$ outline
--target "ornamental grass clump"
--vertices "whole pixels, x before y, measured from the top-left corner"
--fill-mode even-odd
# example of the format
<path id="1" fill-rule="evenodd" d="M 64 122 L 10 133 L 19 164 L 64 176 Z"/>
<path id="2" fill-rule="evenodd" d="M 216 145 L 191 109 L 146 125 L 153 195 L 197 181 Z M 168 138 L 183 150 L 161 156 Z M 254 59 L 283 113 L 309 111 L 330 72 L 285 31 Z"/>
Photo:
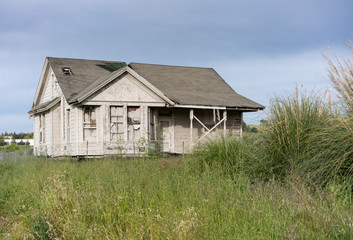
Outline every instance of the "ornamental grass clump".
<path id="1" fill-rule="evenodd" d="M 324 124 L 317 126 L 318 130 L 309 139 L 310 144 L 307 150 L 309 156 L 306 160 L 302 167 L 303 171 L 306 172 L 308 178 L 322 185 L 325 185 L 333 181 L 337 181 L 341 182 L 350 183 L 353 178 L 353 89 L 353 65 L 350 59 L 340 59 L 335 56 L 335 62 L 326 56 L 329 63 L 328 74 L 331 84 L 336 92 L 335 96 L 337 100 L 333 111 L 335 115 Z M 353 57 L 353 46 L 351 40 L 348 44 Z"/>
<path id="2" fill-rule="evenodd" d="M 323 101 L 319 94 L 309 93 L 304 92 L 299 94 L 297 88 L 295 94 L 283 97 L 276 97 L 271 100 L 269 112 L 268 123 L 262 137 L 262 148 L 263 159 L 266 163 L 264 167 L 268 177 L 282 178 L 286 176 L 294 174 L 302 162 L 306 157 L 306 150 L 311 143 L 307 140 L 317 131 L 317 127 L 325 125 L 330 117 L 330 113 L 329 109 Z"/>

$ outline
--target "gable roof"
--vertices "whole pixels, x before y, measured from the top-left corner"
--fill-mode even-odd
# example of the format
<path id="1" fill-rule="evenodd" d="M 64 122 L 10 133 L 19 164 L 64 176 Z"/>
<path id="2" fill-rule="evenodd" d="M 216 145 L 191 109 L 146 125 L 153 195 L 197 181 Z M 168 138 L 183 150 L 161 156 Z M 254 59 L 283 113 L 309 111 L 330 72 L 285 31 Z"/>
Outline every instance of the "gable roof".
<path id="1" fill-rule="evenodd" d="M 83 59 L 56 58 L 48 57 L 47 59 L 49 64 L 53 70 L 64 96 L 69 103 L 80 102 L 97 89 L 103 86 L 116 77 L 125 72 L 131 73 L 150 88 L 156 92 L 170 103 L 173 101 L 177 105 L 217 106 L 250 109 L 264 109 L 264 106 L 257 103 L 236 93 L 217 73 L 214 69 L 210 68 L 188 67 L 149 64 L 135 63 L 130 63 L 127 67 L 124 62 L 118 61 L 87 60 Z M 65 75 L 62 68 L 70 68 L 73 75 Z"/>
<path id="2" fill-rule="evenodd" d="M 109 66 L 116 64 L 126 64 L 120 61 L 111 61 L 91 60 L 79 59 L 59 58 L 47 57 L 48 61 L 56 77 L 62 91 L 67 101 L 71 103 L 71 100 L 75 99 L 75 96 L 86 89 L 98 79 L 104 79 L 110 76 L 116 69 Z M 70 68 L 73 74 L 72 76 L 68 76 L 63 73 L 63 68 Z"/>

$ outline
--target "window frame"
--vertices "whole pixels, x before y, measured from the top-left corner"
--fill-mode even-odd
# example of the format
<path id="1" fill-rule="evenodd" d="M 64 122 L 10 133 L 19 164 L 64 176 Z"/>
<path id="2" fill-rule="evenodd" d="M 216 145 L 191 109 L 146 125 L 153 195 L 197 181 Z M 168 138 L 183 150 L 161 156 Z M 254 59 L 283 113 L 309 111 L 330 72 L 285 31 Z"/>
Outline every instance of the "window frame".
<path id="1" fill-rule="evenodd" d="M 97 131 L 97 111 L 98 106 L 84 106 L 82 110 L 83 114 L 83 122 L 82 120 L 83 126 L 83 141 L 91 141 L 94 137 L 96 141 L 98 136 Z M 93 133 L 95 133 L 95 136 L 88 138 L 85 133 L 89 131 L 87 130 L 92 130 Z M 88 110 L 88 121 L 86 121 L 86 110 Z M 92 116 L 93 114 L 94 112 L 94 117 Z M 93 132 L 94 131 L 96 132 Z"/>

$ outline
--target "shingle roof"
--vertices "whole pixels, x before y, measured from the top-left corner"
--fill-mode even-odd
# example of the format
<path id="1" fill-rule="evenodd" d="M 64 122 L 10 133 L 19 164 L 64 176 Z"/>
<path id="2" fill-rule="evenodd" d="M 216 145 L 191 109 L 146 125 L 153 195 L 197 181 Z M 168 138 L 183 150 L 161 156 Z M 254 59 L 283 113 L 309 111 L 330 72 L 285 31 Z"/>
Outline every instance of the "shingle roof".
<path id="1" fill-rule="evenodd" d="M 87 88 L 98 79 L 104 79 L 110 75 L 116 69 L 109 67 L 112 63 L 125 63 L 118 61 L 112 61 L 90 60 L 80 59 L 58 58 L 48 57 L 49 64 L 52 68 L 57 79 L 61 89 L 67 101 L 75 100 L 75 96 Z M 74 75 L 68 76 L 64 74 L 62 68 L 66 68 L 64 67 L 69 67 Z"/>
<path id="2" fill-rule="evenodd" d="M 30 110 L 29 113 L 30 114 L 38 112 L 46 111 L 47 110 L 59 102 L 60 102 L 60 97 L 57 97 L 49 101 L 43 102 L 45 103 L 42 103 L 35 107 Z"/>
<path id="3" fill-rule="evenodd" d="M 236 93 L 217 73 L 213 68 L 187 67 L 134 63 L 130 63 L 129 66 L 131 68 L 163 93 L 170 99 L 178 104 L 187 105 L 216 106 L 244 108 L 257 109 L 263 109 L 263 106 Z M 48 61 L 54 72 L 63 93 L 68 102 L 74 102 L 78 97 L 83 95 L 90 89 L 109 78 L 115 72 L 120 71 L 111 67 L 125 62 L 115 61 L 85 60 L 81 59 L 56 58 L 48 57 Z M 71 77 L 64 74 L 62 68 L 70 67 L 73 74 Z"/>
<path id="4" fill-rule="evenodd" d="M 130 63 L 129 66 L 153 85 L 160 90 L 170 99 L 180 104 L 187 105 L 221 106 L 231 107 L 252 108 L 256 108 L 263 109 L 263 106 L 255 102 L 236 93 L 218 74 L 213 68 L 187 67 L 135 63 Z"/>

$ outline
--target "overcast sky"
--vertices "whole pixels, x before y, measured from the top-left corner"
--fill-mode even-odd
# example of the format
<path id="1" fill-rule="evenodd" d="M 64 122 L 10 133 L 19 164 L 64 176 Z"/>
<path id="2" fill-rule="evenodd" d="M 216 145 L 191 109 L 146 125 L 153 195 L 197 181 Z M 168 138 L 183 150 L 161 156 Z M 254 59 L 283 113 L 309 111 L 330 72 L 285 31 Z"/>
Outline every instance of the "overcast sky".
<path id="1" fill-rule="evenodd" d="M 268 107 L 270 97 L 293 91 L 296 84 L 303 84 L 309 89 L 319 90 L 328 86 L 326 70 L 327 64 L 321 52 L 329 52 L 329 46 L 340 56 L 349 56 L 349 50 L 342 43 L 352 39 L 353 27 L 353 0 L 347 0 L 239 0 L 219 1 L 198 0 L 156 1 L 130 0 L 86 1 L 74 0 L 2 0 L 0 4 L 0 81 L 2 90 L 0 96 L 0 132 L 9 131 L 31 132 L 33 127 L 27 113 L 31 107 L 43 65 L 46 56 L 110 60 L 188 66 L 213 67 L 231 86 L 236 92 Z M 245 122 L 255 123 L 266 116 L 262 113 L 245 114 Z"/>

